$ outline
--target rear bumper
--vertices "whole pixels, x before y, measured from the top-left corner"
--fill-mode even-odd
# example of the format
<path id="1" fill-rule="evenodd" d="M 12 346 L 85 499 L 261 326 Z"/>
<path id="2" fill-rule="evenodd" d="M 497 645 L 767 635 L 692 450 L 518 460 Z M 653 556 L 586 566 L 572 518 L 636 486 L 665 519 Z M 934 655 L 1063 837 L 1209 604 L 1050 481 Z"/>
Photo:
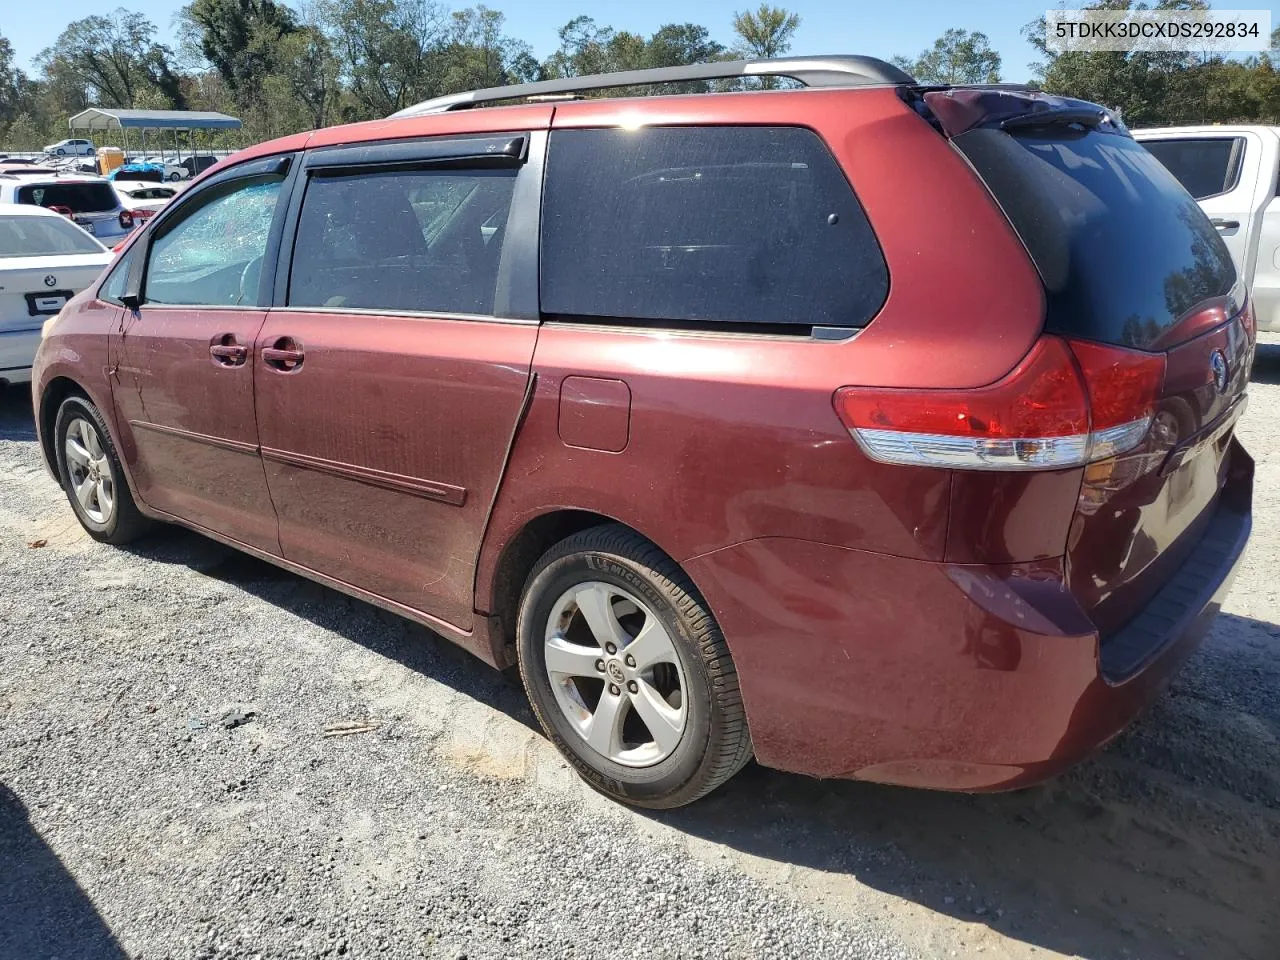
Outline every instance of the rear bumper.
<path id="1" fill-rule="evenodd" d="M 36 352 L 39 346 L 41 337 L 41 325 L 15 330 L 0 331 L 0 381 L 11 383 L 25 383 L 31 381 L 31 370 Z"/>
<path id="2" fill-rule="evenodd" d="M 1097 631 L 1065 585 L 1061 559 L 1009 565 L 953 565 L 872 554 L 799 540 L 769 538 L 743 543 L 685 562 L 720 621 L 737 665 L 757 757 L 766 766 L 823 777 L 845 777 L 929 788 L 978 791 L 1016 788 L 1053 776 L 1110 741 L 1159 695 L 1206 634 L 1240 562 L 1249 529 L 1252 462 L 1236 443 L 1232 475 L 1206 537 L 1184 566 L 1139 616 L 1104 645 L 1114 651 L 1102 656 Z"/>

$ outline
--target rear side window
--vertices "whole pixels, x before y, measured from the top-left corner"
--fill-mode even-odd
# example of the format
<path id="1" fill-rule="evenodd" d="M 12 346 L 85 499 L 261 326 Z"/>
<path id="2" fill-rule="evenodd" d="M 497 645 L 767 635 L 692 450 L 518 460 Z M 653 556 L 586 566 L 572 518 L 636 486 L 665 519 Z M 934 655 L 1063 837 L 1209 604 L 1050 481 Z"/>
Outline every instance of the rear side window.
<path id="1" fill-rule="evenodd" d="M 426 169 L 315 176 L 309 183 L 302 207 L 292 261 L 288 303 L 292 306 L 492 315 L 500 260 L 515 181 L 515 170 L 430 170 Z"/>
<path id="2" fill-rule="evenodd" d="M 119 204 L 111 185 L 105 182 L 93 182 L 79 183 L 64 183 L 34 184 L 21 187 L 17 193 L 17 202 L 47 207 L 59 206 L 69 208 L 74 214 L 108 212 L 116 209 Z"/>
<path id="3" fill-rule="evenodd" d="M 1228 251 L 1204 213 L 1160 162 L 1129 136 L 1061 124 L 1021 129 L 1013 134 L 990 128 L 970 130 L 954 140 L 981 175 L 1025 244 L 1042 277 L 1046 292 L 1046 329 L 1061 334 L 1139 348 L 1150 346 L 1197 303 L 1230 293 L 1236 276 Z"/>
<path id="4" fill-rule="evenodd" d="M 36 215 L 21 216 L 0 216 L 0 258 L 11 258 L 53 255 L 102 254 L 106 249 L 82 229 L 71 222 L 59 217 Z"/>
<path id="5" fill-rule="evenodd" d="M 1142 145 L 1165 166 L 1192 196 L 1198 200 L 1228 192 L 1234 188 L 1238 182 L 1244 150 L 1244 138 L 1213 138 L 1154 140 L 1143 141 Z"/>
<path id="6" fill-rule="evenodd" d="M 874 234 L 844 175 L 823 142 L 810 130 L 787 127 L 653 127 L 636 130 L 604 129 L 556 131 L 551 134 L 543 214 L 540 291 L 543 315 L 567 318 L 629 318 L 660 323 L 700 321 L 746 325 L 863 326 L 877 313 L 888 292 L 888 271 Z"/>

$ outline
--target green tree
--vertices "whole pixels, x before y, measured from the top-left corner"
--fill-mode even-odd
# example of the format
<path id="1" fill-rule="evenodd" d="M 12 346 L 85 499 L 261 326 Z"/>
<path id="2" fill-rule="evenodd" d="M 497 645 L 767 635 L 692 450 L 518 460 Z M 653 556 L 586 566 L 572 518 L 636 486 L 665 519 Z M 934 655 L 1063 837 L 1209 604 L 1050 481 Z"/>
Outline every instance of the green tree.
<path id="1" fill-rule="evenodd" d="M 337 55 L 350 94 L 348 119 L 370 119 L 386 116 L 417 101 L 437 95 L 443 90 L 441 55 L 446 44 L 451 20 L 446 9 L 430 0 L 323 0 L 319 8 L 325 31 Z"/>
<path id="2" fill-rule="evenodd" d="M 799 15 L 781 8 L 762 3 L 755 11 L 734 12 L 733 29 L 739 39 L 738 50 L 750 57 L 768 59 L 779 57 L 790 49 L 792 39 L 801 22 Z"/>
<path id="3" fill-rule="evenodd" d="M 168 48 L 155 42 L 156 26 L 142 14 L 119 8 L 109 14 L 91 16 L 70 24 L 52 45 L 38 56 L 37 63 L 47 77 L 65 82 L 69 80 L 92 91 L 100 105 L 127 108 L 135 106 L 140 92 L 147 88 L 159 89 L 173 106 L 183 107 L 181 90 L 171 67 L 172 53 Z"/>
<path id="4" fill-rule="evenodd" d="M 503 85 L 521 80 L 537 78 L 538 68 L 528 44 L 504 34 L 505 14 L 482 5 L 453 12 L 441 57 L 444 73 L 443 92 L 452 92 Z"/>
<path id="5" fill-rule="evenodd" d="M 11 122 L 27 107 L 32 93 L 31 84 L 24 72 L 15 65 L 12 45 L 8 39 L 0 35 L 0 124 Z"/>
<path id="6" fill-rule="evenodd" d="M 967 84 L 1000 82 L 1001 57 L 990 45 L 989 39 L 984 33 L 951 28 L 936 39 L 932 47 L 921 52 L 917 58 L 895 57 L 892 61 L 924 84 Z"/>
<path id="7" fill-rule="evenodd" d="M 1127 124 L 1163 122 L 1200 122 L 1205 119 L 1206 83 L 1205 59 L 1187 51 L 1055 52 L 1048 49 L 1042 17 L 1023 28 L 1024 37 L 1041 53 L 1043 60 L 1030 65 L 1038 81 L 1046 91 L 1093 101 L 1118 111 Z M 1148 8 L 1146 4 L 1135 4 L 1128 0 L 1101 0 L 1084 9 L 1124 10 Z M 1208 5 L 1200 0 L 1161 0 L 1150 9 L 1205 9 Z"/>
<path id="8" fill-rule="evenodd" d="M 177 15 L 187 48 L 194 51 L 217 71 L 232 92 L 251 100 L 259 90 L 265 78 L 276 70 L 282 40 L 298 30 L 295 16 L 289 8 L 272 0 L 194 0 Z"/>

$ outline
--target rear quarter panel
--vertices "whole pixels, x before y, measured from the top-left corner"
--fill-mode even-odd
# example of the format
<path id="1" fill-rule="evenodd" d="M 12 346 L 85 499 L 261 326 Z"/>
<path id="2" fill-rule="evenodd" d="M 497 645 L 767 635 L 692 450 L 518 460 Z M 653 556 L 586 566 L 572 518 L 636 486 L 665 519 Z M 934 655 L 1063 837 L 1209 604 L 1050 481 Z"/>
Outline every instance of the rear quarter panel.
<path id="1" fill-rule="evenodd" d="M 951 147 L 889 88 L 866 91 L 771 92 L 621 101 L 586 101 L 558 106 L 551 129 L 652 125 L 760 124 L 810 127 L 820 134 L 848 176 L 878 237 L 889 268 L 890 291 L 878 317 L 855 337 L 839 342 L 764 336 L 549 323 L 543 325 L 533 361 L 538 384 L 492 515 L 477 574 L 477 607 L 489 612 L 502 548 L 532 518 L 560 508 L 591 510 L 629 524 L 680 561 L 755 537 L 789 536 L 907 557 L 943 558 L 951 476 L 945 471 L 881 466 L 864 457 L 834 413 L 831 395 L 842 385 L 959 387 L 984 385 L 1002 376 L 1025 354 L 1041 330 L 1043 310 L 1040 282 L 1018 240 L 978 179 Z M 571 375 L 625 380 L 631 395 L 629 441 L 619 453 L 567 445 L 556 431 L 561 382 Z"/>

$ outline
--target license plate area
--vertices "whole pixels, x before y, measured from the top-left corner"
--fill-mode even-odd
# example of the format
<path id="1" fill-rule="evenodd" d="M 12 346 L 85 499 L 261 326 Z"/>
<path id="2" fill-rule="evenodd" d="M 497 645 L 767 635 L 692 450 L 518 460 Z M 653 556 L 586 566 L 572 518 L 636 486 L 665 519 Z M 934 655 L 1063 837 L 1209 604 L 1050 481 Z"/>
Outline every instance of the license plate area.
<path id="1" fill-rule="evenodd" d="M 25 294 L 29 316 L 47 316 L 56 315 L 75 293 L 69 290 L 54 290 L 43 292 L 29 293 Z"/>

